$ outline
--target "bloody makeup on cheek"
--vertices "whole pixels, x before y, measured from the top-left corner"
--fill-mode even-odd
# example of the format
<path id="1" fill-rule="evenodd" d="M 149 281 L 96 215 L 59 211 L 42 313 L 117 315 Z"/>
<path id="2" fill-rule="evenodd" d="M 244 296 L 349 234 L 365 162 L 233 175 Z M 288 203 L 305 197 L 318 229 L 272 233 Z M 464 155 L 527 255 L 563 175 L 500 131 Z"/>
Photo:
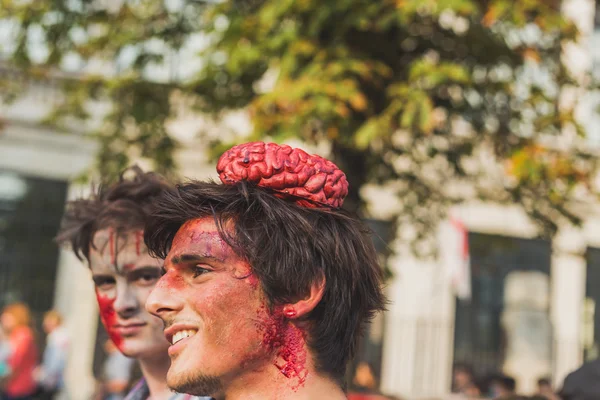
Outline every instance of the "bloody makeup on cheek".
<path id="1" fill-rule="evenodd" d="M 254 273 L 251 273 L 244 278 L 247 279 L 247 281 L 253 289 L 257 289 L 259 285 L 259 281 L 257 277 Z"/>
<path id="2" fill-rule="evenodd" d="M 117 317 L 114 307 L 115 299 L 101 294 L 96 290 L 96 294 L 99 307 L 101 320 L 109 336 L 116 346 L 121 350 L 122 338 L 119 334 L 114 331 L 114 327 L 116 323 Z"/>
<path id="3" fill-rule="evenodd" d="M 186 284 L 184 278 L 179 274 L 175 272 L 171 275 L 168 271 L 166 274 L 162 276 L 160 280 L 162 288 L 163 288 L 170 292 L 176 292 L 180 291 L 184 289 Z"/>
<path id="4" fill-rule="evenodd" d="M 233 277 L 239 280 L 245 280 L 255 291 L 259 286 L 259 280 L 255 273 L 252 270 L 251 266 L 247 263 L 243 263 L 243 265 L 237 267 L 233 272 Z"/>

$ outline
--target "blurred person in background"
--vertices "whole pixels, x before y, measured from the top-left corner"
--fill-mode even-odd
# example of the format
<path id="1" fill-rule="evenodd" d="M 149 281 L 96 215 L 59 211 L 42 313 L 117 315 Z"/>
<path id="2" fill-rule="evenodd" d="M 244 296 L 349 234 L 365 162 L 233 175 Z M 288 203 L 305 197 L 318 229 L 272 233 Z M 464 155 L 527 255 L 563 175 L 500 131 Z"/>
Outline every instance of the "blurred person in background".
<path id="1" fill-rule="evenodd" d="M 476 398 L 480 396 L 481 392 L 478 386 L 477 386 L 473 370 L 468 364 L 457 364 L 454 368 L 452 386 L 452 392 L 462 398 Z"/>
<path id="2" fill-rule="evenodd" d="M 0 379 L 4 378 L 9 374 L 10 370 L 8 364 L 8 360 L 11 354 L 11 349 L 9 340 L 7 335 L 1 323 L 0 324 Z"/>
<path id="3" fill-rule="evenodd" d="M 353 381 L 356 388 L 348 393 L 348 400 L 386 400 L 387 398 L 379 393 L 377 389 L 377 385 L 372 368 L 367 362 L 361 362 L 357 365 Z"/>
<path id="4" fill-rule="evenodd" d="M 121 353 L 138 361 L 143 375 L 142 380 L 132 389 L 127 398 L 131 400 L 164 400 L 186 399 L 190 396 L 174 393 L 167 387 L 166 376 L 171 362 L 167 352 L 169 344 L 164 335 L 162 321 L 148 313 L 144 307 L 147 298 L 161 275 L 163 260 L 150 256 L 143 240 L 143 231 L 153 199 L 159 194 L 173 190 L 173 186 L 157 174 L 150 172 L 145 173 L 138 167 L 132 167 L 122 173 L 118 182 L 95 189 L 90 197 L 68 202 L 57 239 L 59 243 L 70 244 L 73 251 L 79 259 L 88 263 L 94 284 L 102 322 L 110 338 Z"/>
<path id="5" fill-rule="evenodd" d="M 491 395 L 492 399 L 499 400 L 519 400 L 523 398 L 516 394 L 516 383 L 515 379 L 509 376 L 505 375 L 498 375 L 491 378 L 490 387 Z"/>
<path id="6" fill-rule="evenodd" d="M 34 377 L 34 370 L 37 364 L 38 356 L 33 330 L 30 328 L 31 323 L 30 310 L 24 303 L 15 303 L 5 307 L 0 317 L 0 322 L 4 330 L 7 334 L 11 350 L 11 354 L 8 358 L 8 366 L 10 370 L 5 382 L 3 390 L 3 395 L 5 400 L 30 400 L 35 393 L 37 387 Z"/>
<path id="7" fill-rule="evenodd" d="M 124 399 L 131 380 L 135 360 L 127 357 L 120 352 L 111 340 L 107 340 L 105 344 L 104 348 L 108 356 L 105 361 L 103 369 L 103 391 L 105 400 L 119 400 Z"/>
<path id="8" fill-rule="evenodd" d="M 537 383 L 538 389 L 535 395 L 541 398 L 545 398 L 547 400 L 561 400 L 555 393 L 552 388 L 550 379 L 546 378 L 540 378 Z"/>
<path id="9" fill-rule="evenodd" d="M 34 375 L 38 384 L 38 393 L 36 397 L 40 400 L 50 400 L 55 398 L 64 387 L 64 373 L 68 356 L 68 351 L 70 340 L 68 333 L 62 322 L 62 317 L 56 310 L 51 310 L 44 315 L 43 324 L 43 328 L 46 335 L 46 345 L 42 359 L 42 364 L 36 368 Z"/>
<path id="10" fill-rule="evenodd" d="M 4 386 L 5 381 L 8 377 L 10 373 L 10 368 L 8 364 L 8 361 L 11 354 L 11 348 L 7 336 L 4 331 L 0 323 L 0 400 L 2 400 L 2 393 Z"/>

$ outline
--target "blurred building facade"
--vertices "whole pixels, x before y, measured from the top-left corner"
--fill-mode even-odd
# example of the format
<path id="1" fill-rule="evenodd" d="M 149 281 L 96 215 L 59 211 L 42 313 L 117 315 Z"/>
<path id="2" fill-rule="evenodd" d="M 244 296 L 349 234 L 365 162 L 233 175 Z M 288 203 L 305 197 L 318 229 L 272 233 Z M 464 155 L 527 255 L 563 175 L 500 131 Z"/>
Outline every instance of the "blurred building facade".
<path id="1" fill-rule="evenodd" d="M 388 244 L 397 254 L 387 264 L 394 274 L 386 289 L 391 301 L 388 312 L 378 317 L 360 351 L 361 357 L 371 363 L 384 392 L 411 398 L 432 398 L 449 393 L 453 365 L 458 362 L 470 364 L 479 372 L 495 372 L 499 369 L 517 378 L 520 390 L 530 392 L 539 377 L 551 376 L 556 384 L 585 360 L 600 356 L 600 311 L 594 310 L 600 299 L 600 204 L 582 201 L 581 206 L 589 216 L 580 229 L 566 225 L 552 241 L 536 239 L 536 229 L 521 209 L 481 203 L 467 203 L 453 209 L 439 230 L 440 260 L 430 262 L 408 256 L 406 249 L 391 239 Z M 97 145 L 76 129 L 60 132 L 43 126 L 43 118 L 60 97 L 59 83 L 49 78 L 35 81 L 23 80 L 24 95 L 15 103 L 0 108 L 3 125 L 0 136 L 0 305 L 13 300 L 23 300 L 31 304 L 38 316 L 52 306 L 64 314 L 73 338 L 73 346 L 67 374 L 67 384 L 73 400 L 88 399 L 94 388 L 93 366 L 98 326 L 97 308 L 89 272 L 69 251 L 58 250 L 51 240 L 57 230 L 65 199 L 85 195 L 87 188 L 70 182 L 93 164 Z M 184 145 L 177 155 L 182 176 L 201 179 L 215 176 L 214 167 L 204 159 L 205 136 L 200 140 L 196 134 L 199 130 L 221 137 L 249 130 L 249 123 L 244 113 L 232 114 L 216 126 L 191 114 L 184 114 L 168 128 Z M 584 39 L 568 56 L 584 71 L 600 66 L 600 19 L 593 20 L 596 3 L 592 0 L 567 0 L 562 7 L 580 26 Z M 371 201 L 373 216 L 382 221 L 389 217 L 383 210 L 392 210 L 402 201 L 372 187 L 364 193 Z M 600 95 L 586 93 L 588 100 L 584 105 L 591 145 L 600 145 L 600 118 L 591 111 L 600 101 Z M 0 73 L 13 76 L 14 80 L 25 79 L 16 71 L 0 68 Z M 373 227 L 384 232 L 385 228 L 373 223 Z"/>
<path id="2" fill-rule="evenodd" d="M 582 227 L 560 226 L 558 233 L 552 241 L 536 238 L 537 231 L 522 209 L 468 201 L 451 210 L 449 220 L 440 228 L 439 245 L 441 256 L 439 261 L 429 263 L 403 256 L 391 263 L 399 278 L 392 281 L 389 288 L 392 303 L 386 317 L 381 385 L 385 392 L 417 398 L 436 398 L 450 388 L 453 365 L 460 363 L 470 365 L 477 374 L 502 372 L 516 378 L 519 392 L 534 393 L 537 378 L 551 377 L 557 389 L 567 374 L 580 366 L 583 361 L 598 358 L 600 341 L 600 311 L 595 309 L 600 299 L 600 204 L 595 200 L 581 198 L 576 207 L 585 217 Z M 590 72 L 600 71 L 600 4 L 592 0 L 569 0 L 562 2 L 562 11 L 577 24 L 582 35 L 578 44 L 565 48 L 565 61 L 575 76 L 584 82 Z M 600 142 L 600 120 L 598 113 L 600 93 L 578 91 L 566 94 L 584 99 L 577 113 L 589 133 L 589 146 L 597 149 Z M 570 138 L 557 138 L 558 145 L 568 145 Z M 467 258 L 460 255 L 468 247 Z M 373 196 L 382 199 L 383 193 Z M 388 206 L 397 200 L 389 199 Z M 462 250 L 455 247 L 466 245 Z"/>

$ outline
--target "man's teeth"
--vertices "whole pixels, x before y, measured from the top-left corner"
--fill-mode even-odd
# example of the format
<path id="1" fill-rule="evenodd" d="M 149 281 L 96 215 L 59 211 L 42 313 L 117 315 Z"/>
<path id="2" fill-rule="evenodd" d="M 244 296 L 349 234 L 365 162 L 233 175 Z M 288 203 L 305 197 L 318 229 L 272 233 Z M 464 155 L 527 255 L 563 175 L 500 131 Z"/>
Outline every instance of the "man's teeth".
<path id="1" fill-rule="evenodd" d="M 192 336 L 197 332 L 194 330 L 183 330 L 174 334 L 172 339 L 172 343 L 173 345 L 180 341 L 181 340 Z"/>

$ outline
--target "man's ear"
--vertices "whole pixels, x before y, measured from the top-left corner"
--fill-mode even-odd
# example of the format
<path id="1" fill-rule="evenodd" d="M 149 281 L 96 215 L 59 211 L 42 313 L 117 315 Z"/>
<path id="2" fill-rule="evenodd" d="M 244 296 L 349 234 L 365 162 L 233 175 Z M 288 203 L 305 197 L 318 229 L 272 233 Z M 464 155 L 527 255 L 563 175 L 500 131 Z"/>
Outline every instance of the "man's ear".
<path id="1" fill-rule="evenodd" d="M 283 313 L 287 318 L 292 319 L 300 318 L 308 314 L 316 307 L 323 297 L 326 280 L 322 274 L 321 277 L 311 284 L 309 294 L 305 297 L 293 303 L 284 304 L 283 309 Z"/>

